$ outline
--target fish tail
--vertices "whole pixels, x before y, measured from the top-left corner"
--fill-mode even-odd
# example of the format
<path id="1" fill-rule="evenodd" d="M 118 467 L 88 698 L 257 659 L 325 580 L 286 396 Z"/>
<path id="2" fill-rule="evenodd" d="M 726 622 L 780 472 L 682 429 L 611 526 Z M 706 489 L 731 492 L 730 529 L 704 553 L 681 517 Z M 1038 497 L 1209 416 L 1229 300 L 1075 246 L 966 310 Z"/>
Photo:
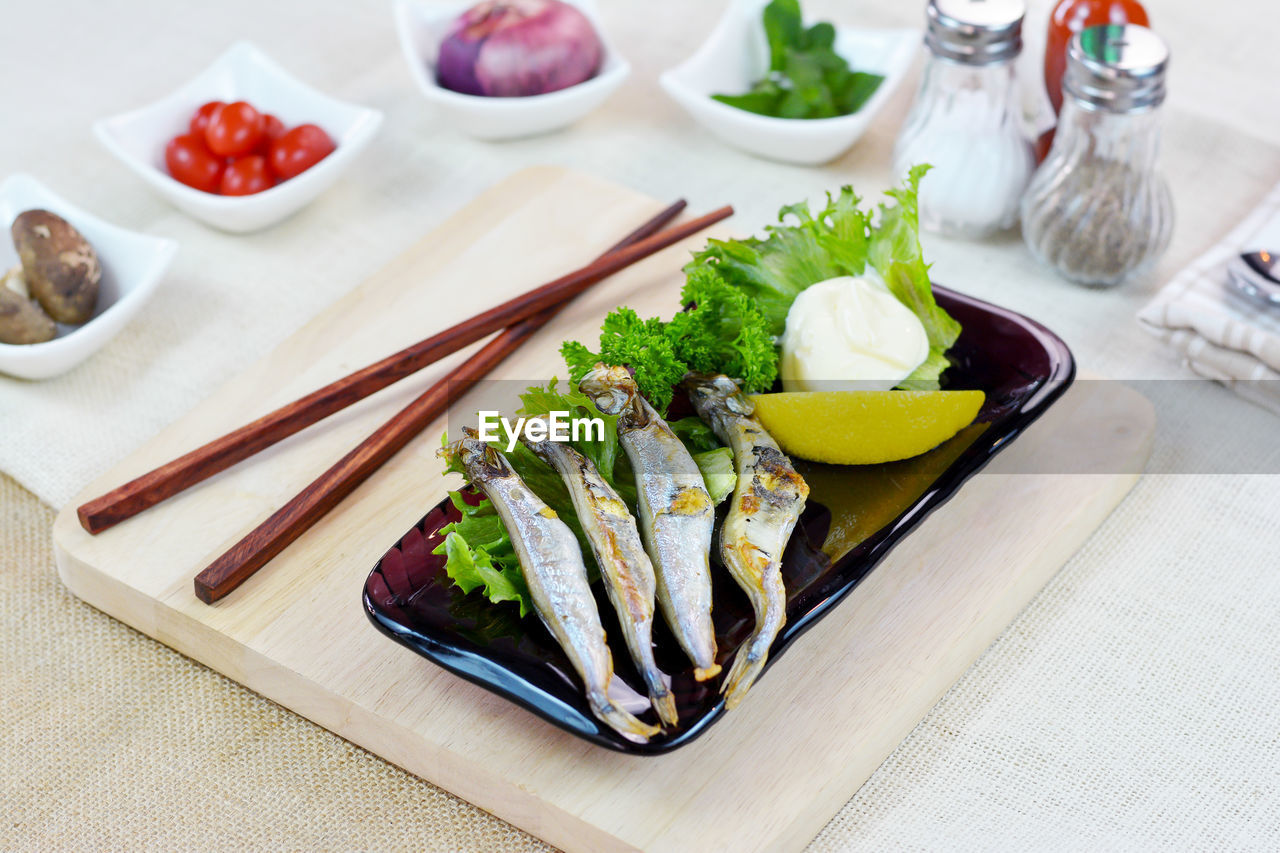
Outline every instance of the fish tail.
<path id="1" fill-rule="evenodd" d="M 755 630 L 739 650 L 720 691 L 725 695 L 727 709 L 732 709 L 743 699 L 767 664 L 769 652 L 775 639 L 785 623 L 785 591 L 777 562 L 772 562 L 764 567 L 760 574 L 759 590 L 751 598 L 757 621 Z"/>
<path id="2" fill-rule="evenodd" d="M 751 642 L 737 654 L 721 689 L 725 697 L 727 709 L 733 709 L 744 698 L 756 679 L 763 670 L 768 659 L 768 643 Z"/>
<path id="3" fill-rule="evenodd" d="M 637 661 L 642 665 L 644 679 L 652 705 L 659 718 L 664 725 L 673 726 L 678 723 L 678 714 L 673 695 L 661 672 L 657 667 L 650 654 L 647 660 Z"/>
<path id="4" fill-rule="evenodd" d="M 643 743 L 660 732 L 660 728 L 641 721 L 609 700 L 608 696 L 602 690 L 588 694 L 588 700 L 594 714 L 603 722 L 633 742 Z"/>
<path id="5" fill-rule="evenodd" d="M 664 685 L 662 693 L 650 692 L 651 703 L 663 724 L 669 726 L 675 726 L 678 722 L 678 714 L 673 694 Z"/>
<path id="6" fill-rule="evenodd" d="M 713 663 L 706 667 L 695 667 L 694 672 L 694 676 L 695 680 L 700 682 L 708 680 L 720 674 L 722 668 L 719 664 Z"/>
<path id="7" fill-rule="evenodd" d="M 774 640 L 785 622 L 785 594 L 779 577 L 776 573 L 770 576 L 775 582 L 764 584 L 766 594 L 758 600 L 758 620 L 756 629 L 737 653 L 721 689 L 726 699 L 726 707 L 731 710 L 741 701 L 765 667 Z"/>

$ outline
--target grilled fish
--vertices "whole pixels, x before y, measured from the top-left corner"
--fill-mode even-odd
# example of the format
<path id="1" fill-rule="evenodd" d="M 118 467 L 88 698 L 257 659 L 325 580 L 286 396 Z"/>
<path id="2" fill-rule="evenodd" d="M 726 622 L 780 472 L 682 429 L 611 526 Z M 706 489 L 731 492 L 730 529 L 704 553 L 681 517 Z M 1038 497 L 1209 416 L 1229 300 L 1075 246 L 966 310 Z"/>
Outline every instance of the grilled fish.
<path id="1" fill-rule="evenodd" d="M 597 365 L 583 378 L 579 389 L 591 398 L 602 412 L 618 415 L 618 435 L 635 472 L 638 489 L 638 518 L 646 549 L 656 569 L 658 603 L 678 642 L 694 664 L 694 679 L 702 682 L 719 674 L 721 667 L 716 662 L 716 641 L 711 617 L 712 597 L 709 556 L 714 524 L 714 507 L 697 466 L 681 441 L 639 393 L 634 380 L 624 367 Z"/>
<path id="2" fill-rule="evenodd" d="M 618 494 L 602 477 L 591 460 L 566 443 L 553 441 L 534 441 L 522 436 L 525 445 L 558 473 L 567 486 L 579 520 L 600 568 L 610 600 L 617 614 L 628 650 L 645 683 L 652 705 L 663 723 L 674 726 L 678 721 L 674 698 L 654 660 L 652 633 L 655 605 L 655 573 L 650 559 L 643 549 L 635 520 Z"/>
<path id="3" fill-rule="evenodd" d="M 642 743 L 659 731 L 611 702 L 606 691 L 613 676 L 612 660 L 576 537 L 566 524 L 523 482 L 500 452 L 476 438 L 474 430 L 464 430 L 466 436 L 441 449 L 441 453 L 460 462 L 470 482 L 488 496 L 510 536 L 537 614 L 556 639 L 585 684 L 586 697 L 595 716 L 628 739 Z"/>
<path id="4" fill-rule="evenodd" d="M 781 574 L 781 561 L 785 546 L 804 507 L 810 489 L 772 438 L 752 415 L 753 405 L 729 377 L 688 374 L 682 383 L 697 413 L 733 451 L 738 479 L 720 534 L 720 554 L 727 569 L 748 596 L 757 619 L 754 631 L 737 654 L 721 689 L 730 709 L 738 704 L 764 668 L 771 645 L 785 622 L 785 590 Z"/>

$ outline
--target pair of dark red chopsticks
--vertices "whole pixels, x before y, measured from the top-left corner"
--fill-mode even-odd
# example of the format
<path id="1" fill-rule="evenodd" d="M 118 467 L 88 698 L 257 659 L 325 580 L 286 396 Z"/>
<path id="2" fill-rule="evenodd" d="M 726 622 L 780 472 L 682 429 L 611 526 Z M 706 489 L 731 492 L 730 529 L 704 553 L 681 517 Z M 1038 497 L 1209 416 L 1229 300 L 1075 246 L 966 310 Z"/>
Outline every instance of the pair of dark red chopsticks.
<path id="1" fill-rule="evenodd" d="M 196 597 L 210 604 L 224 597 L 306 531 L 427 426 L 445 412 L 450 396 L 481 379 L 578 295 L 602 279 L 733 214 L 727 206 L 673 228 L 660 230 L 686 207 L 682 199 L 669 206 L 588 265 L 512 299 L 332 383 L 126 483 L 78 508 L 80 523 L 91 534 L 98 533 L 153 506 L 322 419 L 499 330 L 504 330 L 445 378 L 438 381 L 202 571 L 195 579 Z"/>

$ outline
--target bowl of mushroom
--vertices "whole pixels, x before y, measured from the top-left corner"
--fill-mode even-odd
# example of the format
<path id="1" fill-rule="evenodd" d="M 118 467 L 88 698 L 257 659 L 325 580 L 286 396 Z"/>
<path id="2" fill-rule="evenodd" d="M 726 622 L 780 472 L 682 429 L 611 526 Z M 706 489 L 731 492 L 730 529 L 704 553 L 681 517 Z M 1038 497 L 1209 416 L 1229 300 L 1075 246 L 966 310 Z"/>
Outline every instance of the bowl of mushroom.
<path id="1" fill-rule="evenodd" d="M 178 246 L 173 240 L 150 236 L 111 225 L 62 199 L 30 176 L 17 174 L 0 182 L 0 223 L 7 225 L 12 241 L 0 238 L 0 372 L 23 379 L 45 379 L 68 371 L 106 344 L 140 309 L 158 285 Z"/>

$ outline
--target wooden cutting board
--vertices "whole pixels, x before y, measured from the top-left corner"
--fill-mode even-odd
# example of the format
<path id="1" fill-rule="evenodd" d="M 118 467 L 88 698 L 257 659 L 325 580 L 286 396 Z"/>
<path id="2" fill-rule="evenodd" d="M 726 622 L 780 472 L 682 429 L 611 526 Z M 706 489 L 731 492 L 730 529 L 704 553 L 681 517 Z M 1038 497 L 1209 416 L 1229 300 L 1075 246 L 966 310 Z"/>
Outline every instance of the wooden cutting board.
<path id="1" fill-rule="evenodd" d="M 60 577 L 76 595 L 115 617 L 389 760 L 554 844 L 572 850 L 796 850 L 809 841 L 1130 490 L 1137 474 L 1050 475 L 983 473 L 972 480 L 767 673 L 746 702 L 699 740 L 664 757 L 627 756 L 590 745 L 431 664 L 379 634 L 360 611 L 362 583 L 376 559 L 445 494 L 437 450 L 443 423 L 425 432 L 331 514 L 229 598 L 210 608 L 192 592 L 193 575 L 446 370 L 439 364 L 96 538 L 80 529 L 73 508 L 85 500 L 372 360 L 589 260 L 663 204 L 625 188 L 558 168 L 521 171 L 474 201 L 197 408 L 90 486 L 56 518 L 54 538 Z M 1009 450 L 1029 460 L 1050 446 L 1092 455 L 1104 444 L 1114 460 L 1108 471 L 1140 471 L 1155 421 L 1146 399 L 1112 382 L 1074 389 Z M 702 235 L 618 274 L 576 302 L 496 373 L 496 377 L 533 382 L 564 372 L 555 351 L 564 338 L 590 339 L 607 309 L 626 302 L 645 315 L 668 315 L 676 306 L 680 267 Z"/>

